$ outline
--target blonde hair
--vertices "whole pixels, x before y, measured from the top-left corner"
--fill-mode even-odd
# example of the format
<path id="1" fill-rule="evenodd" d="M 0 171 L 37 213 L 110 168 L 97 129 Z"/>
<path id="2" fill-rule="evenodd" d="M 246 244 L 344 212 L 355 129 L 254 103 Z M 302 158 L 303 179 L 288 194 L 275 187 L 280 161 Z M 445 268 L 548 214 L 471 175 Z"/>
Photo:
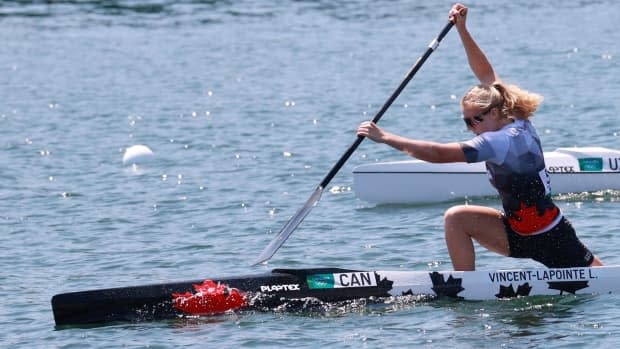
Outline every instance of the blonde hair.
<path id="1" fill-rule="evenodd" d="M 505 117 L 513 117 L 519 119 L 526 119 L 532 116 L 544 99 L 541 95 L 527 91 L 515 85 L 509 85 L 501 83 L 495 83 L 492 85 L 484 85 L 482 84 L 474 86 L 467 91 L 461 100 L 461 104 L 473 104 L 485 109 L 494 106 L 500 107 L 500 113 Z"/>

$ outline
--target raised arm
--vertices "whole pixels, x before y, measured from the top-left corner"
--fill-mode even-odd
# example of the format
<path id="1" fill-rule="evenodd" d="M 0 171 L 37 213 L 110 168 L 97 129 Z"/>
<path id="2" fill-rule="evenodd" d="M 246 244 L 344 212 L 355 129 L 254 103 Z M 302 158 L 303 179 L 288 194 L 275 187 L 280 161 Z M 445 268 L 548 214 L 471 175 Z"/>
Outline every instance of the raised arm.
<path id="1" fill-rule="evenodd" d="M 484 53 L 473 38 L 469 32 L 466 25 L 466 21 L 468 9 L 465 5 L 458 3 L 452 7 L 449 14 L 449 18 L 454 22 L 466 52 L 468 61 L 471 69 L 481 83 L 485 85 L 490 85 L 497 82 L 500 82 L 500 78 L 495 72 L 492 66 Z"/>

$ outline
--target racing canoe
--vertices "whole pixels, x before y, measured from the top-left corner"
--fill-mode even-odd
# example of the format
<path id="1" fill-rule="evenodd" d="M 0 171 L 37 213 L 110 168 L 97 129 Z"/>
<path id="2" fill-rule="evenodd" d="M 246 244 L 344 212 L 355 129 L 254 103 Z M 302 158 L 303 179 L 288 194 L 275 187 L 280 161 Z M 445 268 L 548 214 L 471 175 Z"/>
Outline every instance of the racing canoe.
<path id="1" fill-rule="evenodd" d="M 489 182 L 484 163 L 459 163 L 437 164 L 416 160 L 384 162 L 356 166 L 353 171 L 355 193 L 358 198 L 365 201 L 378 204 L 399 203 L 428 203 L 448 201 L 468 197 L 493 196 L 497 194 Z M 544 153 L 547 171 L 550 175 L 552 194 L 591 192 L 609 189 L 620 190 L 620 151 L 601 147 L 559 148 L 554 151 Z"/>
<path id="2" fill-rule="evenodd" d="M 339 302 L 363 299 L 378 301 L 395 297 L 418 296 L 425 300 L 448 298 L 467 300 L 488 300 L 539 295 L 585 295 L 620 293 L 620 266 L 607 266 L 598 268 L 534 269 L 459 272 L 451 271 L 369 271 L 332 268 L 304 269 L 278 269 L 262 274 L 126 287 L 56 294 L 51 300 L 56 326 L 101 324 L 123 321 L 147 321 L 219 314 L 237 310 L 272 310 L 283 305 L 304 304 L 311 302 Z"/>

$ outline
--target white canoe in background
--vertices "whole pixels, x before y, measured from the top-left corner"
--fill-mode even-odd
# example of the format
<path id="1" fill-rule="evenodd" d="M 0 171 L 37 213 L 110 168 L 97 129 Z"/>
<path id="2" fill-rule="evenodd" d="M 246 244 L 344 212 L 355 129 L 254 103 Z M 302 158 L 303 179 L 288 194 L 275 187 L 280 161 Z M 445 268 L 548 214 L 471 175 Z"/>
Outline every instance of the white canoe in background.
<path id="1" fill-rule="evenodd" d="M 382 204 L 389 203 L 429 203 L 446 201 L 468 197 L 498 195 L 489 182 L 484 163 L 469 164 L 465 163 L 436 164 L 417 160 L 365 164 L 354 168 L 354 190 L 357 197 L 365 201 Z M 620 190 L 620 151 L 601 147 L 576 147 L 574 148 L 559 148 L 554 151 L 544 153 L 546 165 L 551 178 L 551 189 L 553 194 L 588 192 L 609 189 Z"/>

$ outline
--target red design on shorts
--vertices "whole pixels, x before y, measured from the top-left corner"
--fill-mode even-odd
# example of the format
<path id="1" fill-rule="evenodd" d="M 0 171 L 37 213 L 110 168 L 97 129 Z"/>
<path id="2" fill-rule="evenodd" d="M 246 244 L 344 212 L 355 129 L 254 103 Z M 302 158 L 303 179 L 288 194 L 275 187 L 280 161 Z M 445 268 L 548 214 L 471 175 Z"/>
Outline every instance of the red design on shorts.
<path id="1" fill-rule="evenodd" d="M 241 292 L 235 288 L 230 288 L 224 284 L 217 283 L 211 280 L 206 280 L 201 284 L 193 286 L 196 293 L 187 292 L 183 293 L 173 293 L 173 306 L 177 309 L 185 313 L 193 315 L 210 315 L 227 312 L 226 311 L 239 309 L 247 304 L 245 298 Z"/>
<path id="2" fill-rule="evenodd" d="M 509 224 L 514 231 L 522 235 L 528 235 L 536 233 L 551 225 L 559 215 L 559 209 L 555 207 L 548 209 L 541 215 L 539 215 L 537 206 L 527 206 L 523 203 L 520 203 L 520 210 L 514 211 L 513 216 L 508 218 Z"/>

